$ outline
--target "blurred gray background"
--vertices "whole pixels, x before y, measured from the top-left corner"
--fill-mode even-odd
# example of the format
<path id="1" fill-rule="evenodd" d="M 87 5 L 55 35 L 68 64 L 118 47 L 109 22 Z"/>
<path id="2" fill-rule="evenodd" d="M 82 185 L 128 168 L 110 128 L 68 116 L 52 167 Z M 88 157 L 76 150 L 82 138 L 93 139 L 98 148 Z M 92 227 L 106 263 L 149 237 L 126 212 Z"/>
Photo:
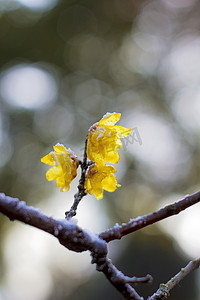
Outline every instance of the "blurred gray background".
<path id="1" fill-rule="evenodd" d="M 119 125 L 133 128 L 130 138 L 124 140 L 117 169 L 117 180 L 122 186 L 113 193 L 104 192 L 104 197 L 100 202 L 92 196 L 87 196 L 82 200 L 76 218 L 79 225 L 99 233 L 115 223 L 127 222 L 131 218 L 148 213 L 200 189 L 200 6 L 200 2 L 196 0 L 159 0 L 149 1 L 127 0 L 96 1 L 38 0 L 0 0 L 0 191 L 18 198 L 56 218 L 64 218 L 64 214 L 71 206 L 79 177 L 74 180 L 68 193 L 60 193 L 54 182 L 47 182 L 45 176 L 48 167 L 40 162 L 40 158 L 52 150 L 52 146 L 59 142 L 71 148 L 81 159 L 88 128 L 107 112 L 121 112 L 122 116 Z M 89 253 L 78 254 L 68 251 L 58 244 L 56 240 L 40 231 L 16 222 L 12 223 L 0 215 L 0 300 L 34 300 L 123 299 L 90 262 Z M 155 277 L 152 285 L 138 285 L 135 289 L 145 297 L 152 294 L 161 282 L 165 282 L 191 259 L 198 257 L 200 250 L 199 230 L 200 226 L 200 206 L 196 205 L 180 215 L 109 244 L 109 256 L 116 265 L 128 275 L 144 276 L 148 273 Z M 200 275 L 197 270 L 171 292 L 171 300 L 199 300 Z"/>

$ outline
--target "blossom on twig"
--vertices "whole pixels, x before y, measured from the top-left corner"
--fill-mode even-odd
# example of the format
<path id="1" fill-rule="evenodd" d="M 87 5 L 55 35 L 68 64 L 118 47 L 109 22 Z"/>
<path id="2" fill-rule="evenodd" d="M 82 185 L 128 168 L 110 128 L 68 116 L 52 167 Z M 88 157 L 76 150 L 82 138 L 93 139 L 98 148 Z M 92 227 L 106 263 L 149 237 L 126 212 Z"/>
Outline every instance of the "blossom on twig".
<path id="1" fill-rule="evenodd" d="M 116 188 L 120 186 L 117 182 L 115 175 L 116 169 L 112 166 L 105 165 L 107 163 L 118 163 L 119 159 L 118 149 L 123 145 L 120 139 L 129 135 L 131 130 L 124 127 L 115 125 L 119 120 L 121 116 L 121 113 L 114 113 L 106 113 L 101 120 L 90 127 L 88 135 L 85 144 L 84 161 L 79 161 L 74 153 L 70 149 L 66 149 L 61 143 L 54 146 L 54 150 L 41 159 L 42 162 L 54 166 L 47 171 L 46 176 L 47 180 L 51 181 L 56 179 L 56 183 L 58 187 L 61 187 L 61 192 L 69 190 L 71 181 L 76 177 L 79 163 L 81 164 L 82 173 L 78 188 L 78 192 L 75 196 L 75 205 L 72 207 L 73 215 L 79 202 L 86 193 L 86 191 L 90 194 L 94 194 L 98 200 L 103 198 L 103 190 L 111 192 L 115 191 Z M 87 156 L 92 161 L 87 163 Z"/>
<path id="2" fill-rule="evenodd" d="M 41 159 L 42 162 L 53 166 L 47 171 L 46 176 L 47 180 L 49 181 L 56 180 L 56 183 L 57 187 L 61 187 L 61 192 L 68 191 L 70 187 L 70 184 L 72 181 L 77 175 L 77 169 L 79 164 L 78 160 L 76 156 L 72 151 L 70 148 L 66 149 L 64 145 L 60 144 L 56 144 L 53 148 L 55 150 L 51 152 L 45 156 Z"/>
<path id="3" fill-rule="evenodd" d="M 129 135 L 131 130 L 124 127 L 115 125 L 116 122 L 118 122 L 121 116 L 121 113 L 106 113 L 100 121 L 91 126 L 89 130 L 87 149 L 87 156 L 91 161 L 95 161 L 96 165 L 105 165 L 105 162 L 114 163 L 114 164 L 118 163 L 119 159 L 119 155 L 117 151 L 123 144 L 120 139 Z"/>
<path id="4" fill-rule="evenodd" d="M 116 169 L 112 166 L 101 165 L 97 167 L 97 165 L 91 165 L 87 174 L 86 187 L 87 192 L 91 195 L 93 192 L 95 196 L 98 200 L 99 200 L 103 198 L 103 190 L 105 190 L 109 192 L 114 192 L 116 188 L 122 186 L 117 183 L 117 182 L 116 178 L 114 174 L 112 174 L 116 172 Z"/>

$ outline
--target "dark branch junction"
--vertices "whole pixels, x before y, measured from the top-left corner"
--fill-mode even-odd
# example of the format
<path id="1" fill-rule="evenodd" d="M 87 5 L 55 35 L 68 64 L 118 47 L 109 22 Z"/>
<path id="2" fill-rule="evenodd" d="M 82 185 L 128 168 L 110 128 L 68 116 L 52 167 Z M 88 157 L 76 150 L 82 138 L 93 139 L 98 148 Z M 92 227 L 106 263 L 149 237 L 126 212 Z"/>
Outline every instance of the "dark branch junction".
<path id="1" fill-rule="evenodd" d="M 97 271 L 102 272 L 113 286 L 127 299 L 134 300 L 143 300 L 129 283 L 147 283 L 151 281 L 150 275 L 140 278 L 126 276 L 113 265 L 111 261 L 107 256 L 107 245 L 105 241 L 99 238 L 97 234 L 88 232 L 89 231 L 84 230 L 77 225 L 65 219 L 63 220 L 58 220 L 47 216 L 40 211 L 40 210 L 33 207 L 27 206 L 25 202 L 0 194 L 0 212 L 7 216 L 11 220 L 17 220 L 35 227 L 49 233 L 58 239 L 63 246 L 72 251 L 81 252 L 89 250 L 91 252 L 92 262 L 96 264 L 97 268 Z"/>
<path id="2" fill-rule="evenodd" d="M 200 191 L 192 195 L 187 196 L 183 199 L 170 205 L 165 206 L 157 211 L 137 218 L 132 220 L 128 223 L 121 226 L 117 224 L 112 228 L 98 235 L 94 233 L 84 230 L 77 225 L 67 219 L 59 220 L 47 216 L 38 209 L 26 205 L 26 203 L 15 198 L 9 197 L 4 194 L 0 194 L 0 212 L 8 217 L 12 221 L 17 220 L 42 230 L 56 237 L 62 245 L 72 251 L 81 252 L 89 250 L 91 253 L 92 263 L 96 263 L 97 271 L 102 272 L 113 286 L 123 295 L 125 299 L 136 300 L 143 300 L 143 297 L 140 296 L 130 284 L 143 283 L 150 283 L 153 278 L 149 275 L 142 277 L 130 277 L 126 276 L 113 265 L 111 261 L 107 256 L 107 243 L 115 239 L 119 239 L 124 236 L 161 220 L 176 214 L 193 205 L 200 201 Z M 199 267 L 200 263 L 200 259 L 192 261 L 165 284 L 161 284 L 157 292 L 148 298 L 148 300 L 155 300 L 167 298 L 171 289 L 176 285 L 186 276 L 191 272 Z M 86 168 L 87 161 L 83 160 L 82 169 Z M 82 175 L 83 181 L 85 183 L 85 175 Z M 75 214 L 77 206 L 71 206 L 75 209 Z M 78 195 L 81 197 L 80 188 Z"/>

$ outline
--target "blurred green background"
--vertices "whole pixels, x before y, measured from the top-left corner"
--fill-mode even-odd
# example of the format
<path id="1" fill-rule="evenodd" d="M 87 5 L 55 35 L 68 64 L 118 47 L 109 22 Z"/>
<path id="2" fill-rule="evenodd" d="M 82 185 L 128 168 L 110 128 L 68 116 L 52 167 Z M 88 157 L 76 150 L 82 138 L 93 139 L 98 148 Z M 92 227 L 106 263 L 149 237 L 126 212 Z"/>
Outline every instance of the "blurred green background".
<path id="1" fill-rule="evenodd" d="M 60 193 L 54 182 L 46 182 L 45 175 L 48 167 L 40 162 L 40 158 L 52 150 L 52 146 L 58 142 L 72 148 L 81 159 L 88 128 L 107 112 L 122 112 L 120 125 L 132 128 L 131 138 L 124 140 L 120 153 L 120 161 L 117 166 L 117 180 L 123 186 L 113 193 L 104 192 L 104 200 L 98 201 L 92 196 L 87 196 L 82 200 L 76 218 L 79 225 L 92 231 L 100 232 L 113 225 L 150 212 L 200 189 L 200 17 L 200 2 L 196 0 L 155 0 L 149 1 L 127 0 L 96 1 L 38 0 L 0 0 L 0 191 L 25 201 L 30 205 L 41 208 L 46 214 L 62 219 L 72 203 L 78 179 L 74 180 L 68 193 Z M 0 300 L 34 300 L 123 299 L 90 262 L 89 253 L 78 254 L 69 252 L 58 244 L 56 240 L 44 233 L 19 223 L 11 223 L 4 216 L 0 216 Z M 152 294 L 161 282 L 165 282 L 192 258 L 198 257 L 200 250 L 199 230 L 200 226 L 200 206 L 196 205 L 180 215 L 169 219 L 109 245 L 109 256 L 116 265 L 128 275 L 144 276 L 148 273 L 155 277 L 152 285 L 138 285 L 135 289 L 145 297 Z M 197 270 L 172 291 L 170 300 L 200 300 L 200 274 Z"/>

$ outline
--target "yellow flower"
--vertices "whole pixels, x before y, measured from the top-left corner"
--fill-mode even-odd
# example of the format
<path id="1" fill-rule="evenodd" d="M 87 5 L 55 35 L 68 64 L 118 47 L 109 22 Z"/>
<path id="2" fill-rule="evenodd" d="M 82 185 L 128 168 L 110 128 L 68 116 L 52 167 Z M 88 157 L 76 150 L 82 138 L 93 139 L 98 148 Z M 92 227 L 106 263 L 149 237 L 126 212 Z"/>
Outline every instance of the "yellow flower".
<path id="1" fill-rule="evenodd" d="M 113 125 L 120 119 L 121 115 L 120 113 L 106 113 L 100 121 L 91 126 L 88 136 L 87 153 L 88 158 L 93 161 L 98 165 L 103 165 L 107 162 L 116 164 L 119 160 L 119 155 L 117 151 L 122 145 L 120 138 L 126 137 L 130 134 L 131 130 L 121 126 Z"/>
<path id="2" fill-rule="evenodd" d="M 117 183 L 117 182 L 116 178 L 114 174 L 112 174 L 116 172 L 116 169 L 112 166 L 100 165 L 98 168 L 96 165 L 92 165 L 89 169 L 87 175 L 86 184 L 86 188 L 87 192 L 91 195 L 93 192 L 95 196 L 98 200 L 99 200 L 103 198 L 103 189 L 109 192 L 114 192 L 116 188 L 122 186 Z"/>
<path id="3" fill-rule="evenodd" d="M 68 191 L 70 187 L 70 184 L 77 174 L 77 170 L 79 163 L 77 158 L 74 153 L 70 149 L 66 149 L 64 145 L 60 144 L 56 144 L 53 148 L 55 149 L 51 152 L 45 156 L 41 159 L 42 162 L 53 166 L 47 171 L 46 176 L 47 180 L 49 181 L 57 179 L 56 180 L 57 187 L 61 187 L 61 192 Z"/>

